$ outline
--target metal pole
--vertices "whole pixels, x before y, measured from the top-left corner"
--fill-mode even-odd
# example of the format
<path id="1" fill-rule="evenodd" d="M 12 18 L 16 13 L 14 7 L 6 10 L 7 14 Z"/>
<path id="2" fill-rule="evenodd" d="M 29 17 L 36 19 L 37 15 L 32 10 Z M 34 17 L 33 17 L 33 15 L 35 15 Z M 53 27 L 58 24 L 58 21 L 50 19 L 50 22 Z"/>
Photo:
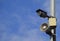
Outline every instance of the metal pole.
<path id="1" fill-rule="evenodd" d="M 51 0 L 51 9 L 50 7 L 51 11 L 50 9 L 51 13 L 50 12 L 51 15 L 51 16 L 55 17 L 55 0 Z"/>
<path id="2" fill-rule="evenodd" d="M 51 9 L 50 7 L 51 14 L 50 12 L 51 16 L 55 17 L 55 0 L 51 0 Z M 51 32 L 54 34 L 51 36 L 51 40 L 49 41 L 56 41 L 56 27 L 55 29 L 51 29 Z"/>
<path id="3" fill-rule="evenodd" d="M 51 32 L 54 34 L 51 36 L 51 40 L 49 41 L 56 41 L 56 29 L 51 29 Z"/>

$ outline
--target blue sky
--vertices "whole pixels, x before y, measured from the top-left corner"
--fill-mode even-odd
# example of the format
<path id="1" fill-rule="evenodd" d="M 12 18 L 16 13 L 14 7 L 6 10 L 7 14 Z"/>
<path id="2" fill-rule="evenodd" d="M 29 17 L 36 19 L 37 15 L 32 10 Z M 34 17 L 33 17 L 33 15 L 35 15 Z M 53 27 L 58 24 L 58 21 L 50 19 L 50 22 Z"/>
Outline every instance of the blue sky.
<path id="1" fill-rule="evenodd" d="M 41 9 L 42 9 L 48 12 L 48 16 L 50 13 L 49 14 L 50 8 L 50 0 L 0 0 L 0 41 L 49 41 L 50 40 L 49 36 L 45 34 L 45 33 L 40 31 L 40 25 L 45 22 L 47 22 L 47 19 L 40 18 L 35 11 L 40 8 Z M 60 0 L 56 0 L 56 10 L 57 24 L 57 32 L 56 30 L 57 34 L 57 41 L 59 41 L 60 39 L 60 31 L 59 26 L 60 28 L 60 22 L 59 24 L 60 20 L 60 13 L 59 15 L 60 11 Z"/>

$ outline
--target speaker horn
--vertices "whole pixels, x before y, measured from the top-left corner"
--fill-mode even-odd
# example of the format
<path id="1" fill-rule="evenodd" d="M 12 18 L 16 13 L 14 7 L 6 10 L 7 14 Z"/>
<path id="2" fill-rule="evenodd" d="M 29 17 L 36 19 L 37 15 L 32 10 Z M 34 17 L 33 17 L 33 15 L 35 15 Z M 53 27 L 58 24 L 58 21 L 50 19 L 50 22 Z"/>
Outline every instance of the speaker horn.
<path id="1" fill-rule="evenodd" d="M 40 28 L 41 31 L 46 32 L 48 28 L 48 24 L 47 23 L 43 23 Z"/>

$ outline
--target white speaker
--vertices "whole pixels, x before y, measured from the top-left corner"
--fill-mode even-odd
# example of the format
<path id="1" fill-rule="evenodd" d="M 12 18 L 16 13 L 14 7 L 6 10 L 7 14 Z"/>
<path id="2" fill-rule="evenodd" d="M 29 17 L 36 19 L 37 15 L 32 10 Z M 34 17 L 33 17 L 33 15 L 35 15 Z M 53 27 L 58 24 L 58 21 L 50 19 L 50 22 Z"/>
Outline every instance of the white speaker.
<path id="1" fill-rule="evenodd" d="M 46 31 L 48 28 L 48 24 L 47 23 L 43 23 L 40 28 L 41 31 L 46 32 Z"/>

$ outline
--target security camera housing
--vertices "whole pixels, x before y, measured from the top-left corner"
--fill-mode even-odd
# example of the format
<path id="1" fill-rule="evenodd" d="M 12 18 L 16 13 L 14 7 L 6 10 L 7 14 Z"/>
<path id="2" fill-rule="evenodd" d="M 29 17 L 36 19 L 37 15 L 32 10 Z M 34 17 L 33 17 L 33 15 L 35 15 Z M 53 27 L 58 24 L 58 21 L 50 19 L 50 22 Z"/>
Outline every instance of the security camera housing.
<path id="1" fill-rule="evenodd" d="M 47 14 L 48 13 L 40 9 L 39 9 L 35 11 L 37 12 L 39 16 L 44 18 L 49 17 Z"/>

